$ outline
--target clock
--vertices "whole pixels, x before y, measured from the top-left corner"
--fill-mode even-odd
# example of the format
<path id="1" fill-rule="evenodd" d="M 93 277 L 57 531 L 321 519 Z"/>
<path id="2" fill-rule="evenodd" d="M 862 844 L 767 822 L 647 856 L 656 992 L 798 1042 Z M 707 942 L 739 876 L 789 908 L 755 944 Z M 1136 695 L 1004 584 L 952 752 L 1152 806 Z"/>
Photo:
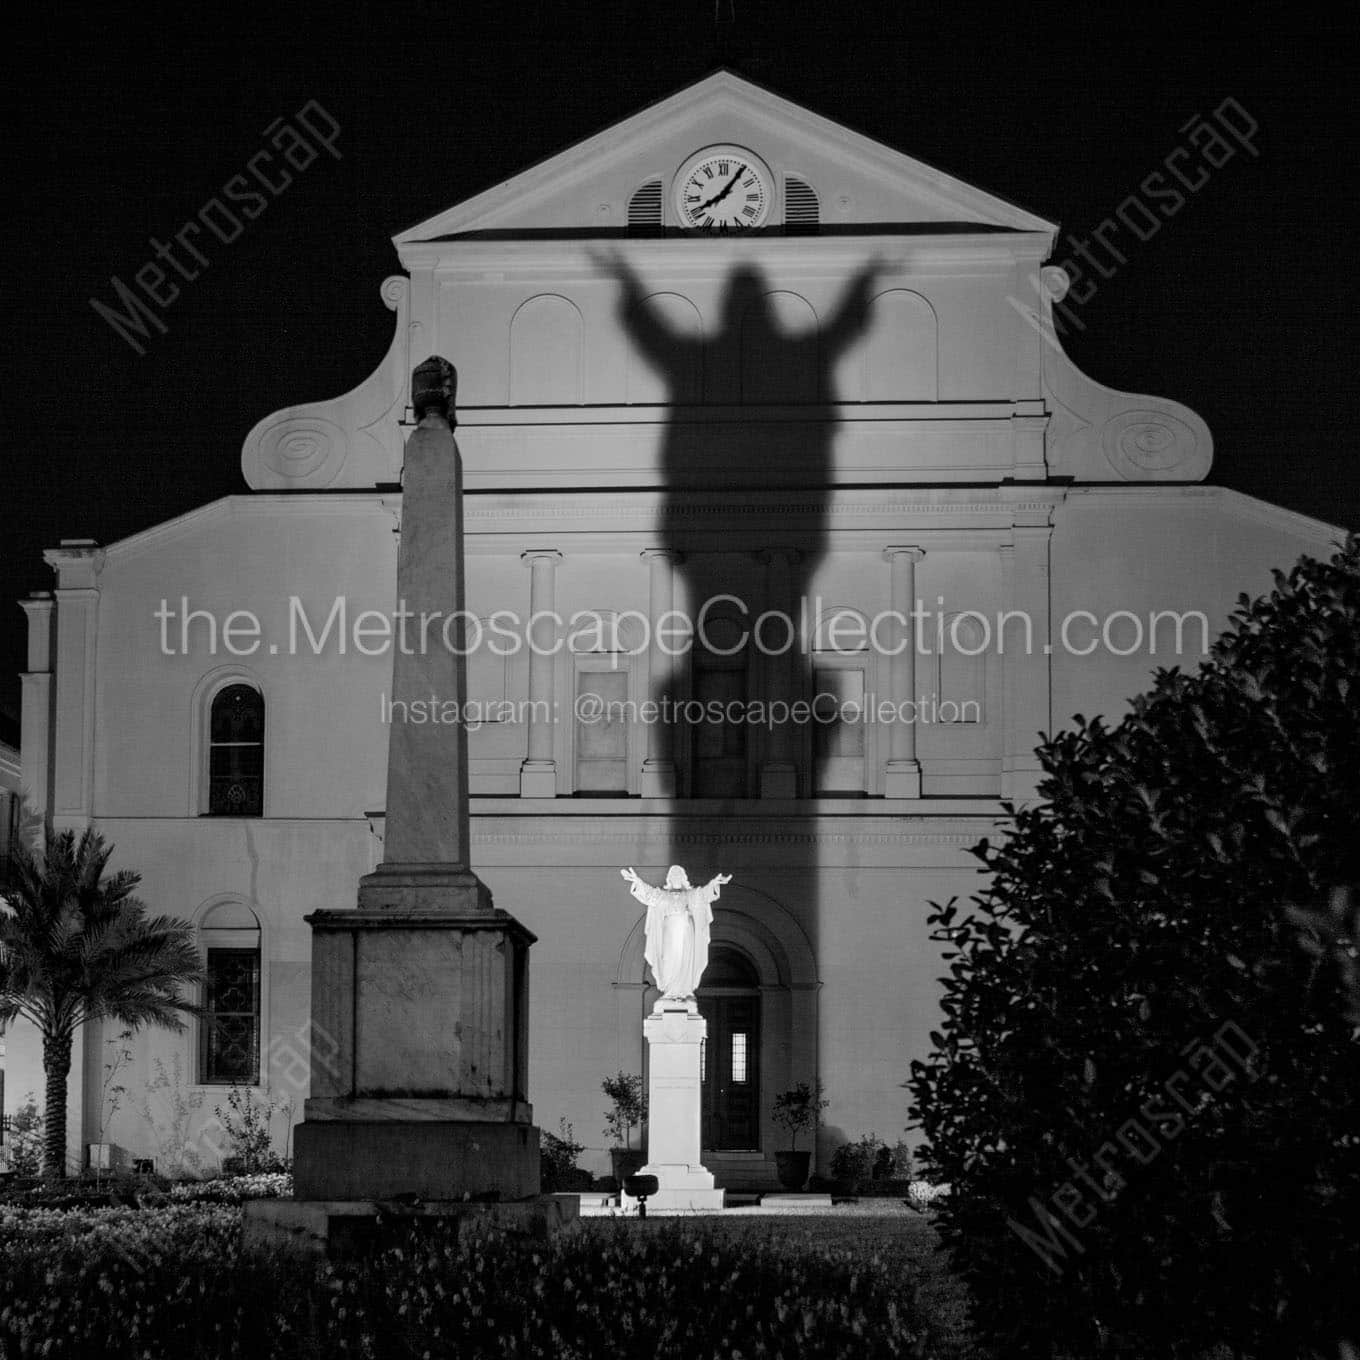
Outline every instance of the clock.
<path id="1" fill-rule="evenodd" d="M 707 147 L 688 159 L 677 174 L 673 188 L 674 204 L 680 226 L 695 230 L 727 232 L 757 228 L 765 223 L 771 211 L 773 194 L 773 177 L 764 162 L 745 149 L 731 144 Z"/>

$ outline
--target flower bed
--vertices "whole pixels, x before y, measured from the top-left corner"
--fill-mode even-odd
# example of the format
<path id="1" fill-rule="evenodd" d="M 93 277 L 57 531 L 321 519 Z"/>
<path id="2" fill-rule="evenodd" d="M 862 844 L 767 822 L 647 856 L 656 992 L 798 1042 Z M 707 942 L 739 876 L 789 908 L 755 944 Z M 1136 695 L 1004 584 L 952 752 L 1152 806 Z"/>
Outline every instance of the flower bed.
<path id="1" fill-rule="evenodd" d="M 284 1171 L 220 1177 L 203 1181 L 186 1181 L 177 1183 L 170 1188 L 169 1195 L 172 1202 L 238 1205 L 248 1200 L 288 1196 L 292 1195 L 292 1175 Z"/>
<path id="2" fill-rule="evenodd" d="M 587 1358 L 650 1355 L 698 1360 L 720 1354 L 873 1358 L 929 1354 L 900 1261 L 880 1244 L 872 1249 L 725 1234 L 694 1224 L 665 1224 L 640 1233 L 628 1223 L 587 1223 L 542 1242 L 481 1230 L 460 1237 L 445 1229 L 415 1235 L 367 1261 L 340 1263 L 241 1252 L 238 1209 L 225 1205 L 177 1204 L 159 1208 L 59 1212 L 0 1207 L 0 1353 L 60 1357 L 125 1354 L 151 1360 L 240 1355 L 281 1358 L 323 1352 L 334 1356 L 535 1355 Z"/>
<path id="3" fill-rule="evenodd" d="M 93 1210 L 112 1207 L 155 1208 L 171 1203 L 195 1203 L 239 1205 L 247 1200 L 292 1195 L 292 1178 L 290 1173 L 261 1173 L 172 1183 L 155 1176 L 107 1175 L 51 1180 L 32 1178 L 7 1187 L 0 1194 L 0 1204 L 18 1208 L 68 1210 Z"/>

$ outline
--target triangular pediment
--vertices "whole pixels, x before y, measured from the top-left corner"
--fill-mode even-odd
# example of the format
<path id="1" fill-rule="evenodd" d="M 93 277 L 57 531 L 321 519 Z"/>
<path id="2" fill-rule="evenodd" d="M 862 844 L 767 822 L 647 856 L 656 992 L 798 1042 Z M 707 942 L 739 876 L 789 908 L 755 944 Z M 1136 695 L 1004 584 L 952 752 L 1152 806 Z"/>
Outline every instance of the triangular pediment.
<path id="1" fill-rule="evenodd" d="M 687 159 L 708 146 L 732 145 L 748 149 L 771 171 L 776 194 L 782 196 L 791 177 L 811 187 L 819 205 L 821 230 L 977 230 L 1056 233 L 1056 226 L 1021 208 L 847 128 L 726 71 L 720 71 L 392 238 L 397 246 L 470 235 L 603 233 L 627 227 L 629 201 L 641 186 L 661 182 L 666 225 L 678 225 L 671 199 L 674 180 Z"/>

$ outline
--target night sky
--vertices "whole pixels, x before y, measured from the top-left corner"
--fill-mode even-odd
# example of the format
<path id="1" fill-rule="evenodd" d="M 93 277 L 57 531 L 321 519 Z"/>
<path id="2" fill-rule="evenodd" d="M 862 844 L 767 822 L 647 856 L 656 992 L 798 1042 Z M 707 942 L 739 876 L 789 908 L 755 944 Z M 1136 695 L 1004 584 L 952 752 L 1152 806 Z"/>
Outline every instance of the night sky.
<path id="1" fill-rule="evenodd" d="M 64 536 L 116 540 L 243 487 L 240 444 L 256 420 L 289 403 L 334 397 L 367 377 L 387 349 L 393 324 L 377 289 L 398 264 L 389 237 L 722 66 L 1031 210 L 1084 239 L 1187 139 L 1182 125 L 1233 98 L 1259 126 L 1256 158 L 1241 149 L 1148 240 L 1113 236 L 1126 258 L 1078 311 L 1063 343 L 1082 370 L 1110 386 L 1182 400 L 1206 419 L 1216 440 L 1212 480 L 1344 526 L 1360 528 L 1360 485 L 1348 412 L 1357 352 L 1352 292 L 1355 154 L 1343 131 L 1356 112 L 1352 32 L 1328 28 L 1312 7 L 1246 7 L 1227 25 L 1157 5 L 1104 15 L 1095 6 L 1015 7 L 1015 22 L 998 28 L 992 7 L 736 0 L 448 5 L 394 2 L 279 11 L 254 19 L 246 8 L 190 6 L 79 16 L 40 6 L 6 42 L 12 129 L 3 153 L 9 194 L 8 369 L 0 396 L 6 491 L 0 574 L 0 707 L 16 714 L 25 629 L 15 598 L 52 583 L 40 553 Z M 138 355 L 90 307 L 153 257 L 149 237 L 168 238 L 265 143 L 265 128 L 314 99 L 340 123 L 339 160 L 322 156 L 230 244 L 205 243 L 209 265 L 161 315 L 166 327 Z"/>

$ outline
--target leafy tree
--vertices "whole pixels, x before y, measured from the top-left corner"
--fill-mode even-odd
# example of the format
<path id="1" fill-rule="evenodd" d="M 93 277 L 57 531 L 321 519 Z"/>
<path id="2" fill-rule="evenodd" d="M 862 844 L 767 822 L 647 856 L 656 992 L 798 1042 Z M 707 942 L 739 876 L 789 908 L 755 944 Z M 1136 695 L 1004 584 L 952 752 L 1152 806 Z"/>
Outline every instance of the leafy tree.
<path id="1" fill-rule="evenodd" d="M 796 1150 L 798 1132 L 812 1133 L 820 1122 L 821 1112 L 830 1105 L 829 1099 L 824 1097 L 820 1083 L 813 1085 L 803 1082 L 775 1096 L 772 1109 L 774 1121 L 789 1132 L 790 1140 L 790 1150 Z"/>
<path id="2" fill-rule="evenodd" d="M 1334 1355 L 1354 1326 L 1354 1285 L 1360 1270 L 1360 1022 L 1353 993 L 1358 921 L 1336 889 L 1360 883 L 1360 539 L 1354 538 L 1328 562 L 1304 558 L 1267 598 L 1241 605 L 1198 672 L 1162 671 L 1118 725 L 1087 719 L 1041 745 L 1043 802 L 1016 812 L 1007 838 L 976 848 L 991 880 L 971 904 L 934 908 L 935 937 L 947 944 L 942 1023 L 929 1059 L 912 1064 L 913 1116 L 926 1133 L 926 1164 L 954 1189 L 939 1211 L 944 1239 L 977 1296 L 980 1322 L 1009 1356 L 1198 1355 L 1219 1344 L 1236 1356 Z"/>
<path id="3" fill-rule="evenodd" d="M 147 1024 L 182 1030 L 183 1016 L 197 1009 L 180 995 L 181 988 L 201 980 L 200 962 L 189 923 L 166 916 L 149 917 L 145 905 L 132 894 L 141 878 L 131 871 L 105 872 L 113 849 L 96 830 L 88 829 L 77 839 L 74 832 L 45 830 L 40 855 L 21 843 L 13 852 L 13 872 L 0 913 L 0 1024 L 22 1015 L 34 1023 L 42 1035 L 46 1098 L 43 1172 L 49 1176 L 64 1175 L 68 1078 L 74 1032 L 90 1020 L 112 1019 L 133 1031 Z"/>
<path id="4" fill-rule="evenodd" d="M 603 1092 L 612 1103 L 605 1120 L 605 1136 L 612 1140 L 611 1146 L 631 1148 L 632 1130 L 647 1119 L 647 1098 L 642 1076 L 621 1071 L 614 1076 L 605 1079 L 601 1085 Z"/>
<path id="5" fill-rule="evenodd" d="M 31 1091 L 11 1118 L 8 1150 L 10 1170 L 19 1176 L 25 1178 L 37 1176 L 40 1167 L 44 1120 Z"/>

